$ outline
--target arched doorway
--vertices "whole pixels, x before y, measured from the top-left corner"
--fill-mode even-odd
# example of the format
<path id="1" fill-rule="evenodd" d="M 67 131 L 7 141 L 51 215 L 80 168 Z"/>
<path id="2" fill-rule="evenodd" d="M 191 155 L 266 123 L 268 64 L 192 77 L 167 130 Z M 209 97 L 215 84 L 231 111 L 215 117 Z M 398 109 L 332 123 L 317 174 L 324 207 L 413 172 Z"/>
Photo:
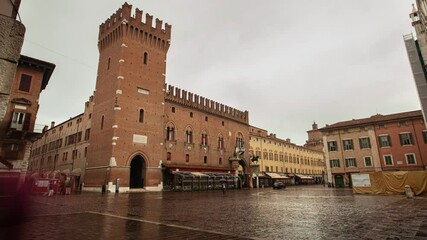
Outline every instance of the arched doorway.
<path id="1" fill-rule="evenodd" d="M 145 175 L 145 170 L 146 166 L 145 165 L 145 161 L 143 157 L 138 155 L 133 158 L 130 165 L 130 178 L 129 187 L 132 188 L 142 188 L 144 187 Z"/>

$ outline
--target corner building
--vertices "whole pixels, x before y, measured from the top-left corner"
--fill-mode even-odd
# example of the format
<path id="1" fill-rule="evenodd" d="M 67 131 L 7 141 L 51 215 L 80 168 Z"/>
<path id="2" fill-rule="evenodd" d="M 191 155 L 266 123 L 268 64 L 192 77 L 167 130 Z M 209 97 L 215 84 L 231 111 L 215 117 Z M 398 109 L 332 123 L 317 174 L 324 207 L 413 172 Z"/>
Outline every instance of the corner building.
<path id="1" fill-rule="evenodd" d="M 351 173 L 363 173 L 385 171 L 418 171 L 427 169 L 427 133 L 423 116 L 421 111 L 406 112 L 386 115 L 377 114 L 368 118 L 356 119 L 331 124 L 319 129 L 323 133 L 324 151 L 327 163 L 328 182 L 333 184 L 337 187 L 352 186 Z"/>
<path id="2" fill-rule="evenodd" d="M 117 185 L 124 191 L 134 188 L 144 188 L 148 190 L 162 190 L 165 181 L 169 182 L 177 172 L 215 172 L 237 174 L 238 169 L 248 179 L 247 168 L 248 155 L 244 150 L 244 143 L 248 141 L 248 112 L 237 110 L 172 86 L 167 86 L 165 82 L 167 52 L 170 46 L 171 26 L 166 23 L 164 27 L 161 20 L 155 18 L 155 27 L 153 27 L 153 16 L 145 14 L 145 24 L 142 20 L 143 12 L 137 8 L 134 17 L 131 16 L 132 6 L 126 3 L 99 27 L 98 49 L 100 54 L 91 126 L 91 135 L 88 149 L 84 185 L 85 190 L 100 190 L 102 186 L 106 186 L 107 190 L 114 191 Z"/>

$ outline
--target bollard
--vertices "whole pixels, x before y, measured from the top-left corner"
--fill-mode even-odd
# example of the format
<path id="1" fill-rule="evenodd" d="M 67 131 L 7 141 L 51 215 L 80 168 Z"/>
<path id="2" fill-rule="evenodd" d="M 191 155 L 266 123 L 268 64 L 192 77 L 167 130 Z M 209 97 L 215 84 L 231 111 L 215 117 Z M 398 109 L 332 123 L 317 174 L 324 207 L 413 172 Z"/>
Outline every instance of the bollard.
<path id="1" fill-rule="evenodd" d="M 412 198 L 414 197 L 414 193 L 409 185 L 405 185 L 405 193 L 407 198 Z"/>

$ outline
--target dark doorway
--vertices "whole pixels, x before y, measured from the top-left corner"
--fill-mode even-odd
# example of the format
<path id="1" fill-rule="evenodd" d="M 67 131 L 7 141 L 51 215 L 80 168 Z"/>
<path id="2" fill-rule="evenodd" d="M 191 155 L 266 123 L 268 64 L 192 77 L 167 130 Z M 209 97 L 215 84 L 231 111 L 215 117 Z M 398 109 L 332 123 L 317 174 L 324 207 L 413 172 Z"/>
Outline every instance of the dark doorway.
<path id="1" fill-rule="evenodd" d="M 130 175 L 130 183 L 129 187 L 132 188 L 143 188 L 144 184 L 144 174 L 145 166 L 143 157 L 139 156 L 137 156 L 133 158 L 131 162 Z"/>
<path id="2" fill-rule="evenodd" d="M 335 183 L 335 187 L 339 188 L 343 188 L 344 186 L 344 180 L 342 175 L 335 175 L 334 177 Z"/>

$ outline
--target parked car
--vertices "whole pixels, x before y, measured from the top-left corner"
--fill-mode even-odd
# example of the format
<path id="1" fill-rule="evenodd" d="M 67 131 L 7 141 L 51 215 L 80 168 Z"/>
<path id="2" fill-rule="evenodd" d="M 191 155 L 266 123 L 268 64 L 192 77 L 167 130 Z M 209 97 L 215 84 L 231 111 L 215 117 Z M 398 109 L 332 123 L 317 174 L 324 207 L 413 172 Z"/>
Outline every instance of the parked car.
<path id="1" fill-rule="evenodd" d="M 282 189 L 286 188 L 286 186 L 283 182 L 277 181 L 273 183 L 273 189 Z"/>

